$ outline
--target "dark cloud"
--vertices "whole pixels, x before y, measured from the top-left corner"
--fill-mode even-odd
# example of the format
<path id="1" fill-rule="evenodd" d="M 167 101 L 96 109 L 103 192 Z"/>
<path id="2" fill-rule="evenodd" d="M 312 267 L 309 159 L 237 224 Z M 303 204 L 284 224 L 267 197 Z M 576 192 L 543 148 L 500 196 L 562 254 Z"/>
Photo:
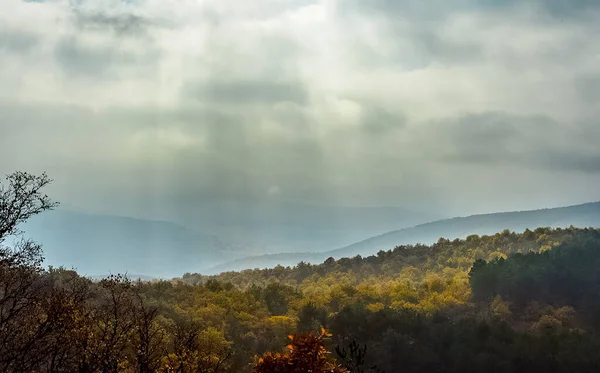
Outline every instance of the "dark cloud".
<path id="1" fill-rule="evenodd" d="M 342 0 L 340 4 L 340 10 L 346 12 L 367 12 L 394 17 L 417 17 L 421 19 L 434 19 L 461 12 L 474 10 L 493 11 L 502 11 L 524 4 L 521 0 L 457 0 L 453 1 L 435 0 L 430 1 L 408 0 L 374 0 L 370 1 L 350 0 Z M 534 5 L 547 14 L 557 18 L 564 18 L 579 17 L 590 11 L 597 11 L 600 7 L 600 3 L 595 0 L 535 0 L 527 3 L 527 5 Z"/>
<path id="2" fill-rule="evenodd" d="M 147 27 L 154 26 L 149 20 L 145 19 L 140 16 L 132 14 L 120 14 L 112 15 L 104 13 L 86 13 L 76 8 L 73 10 L 74 20 L 73 22 L 79 31 L 112 31 L 118 36 L 146 36 Z"/>
<path id="3" fill-rule="evenodd" d="M 385 54 L 375 50 L 367 44 L 361 44 L 360 37 L 357 37 L 357 46 L 360 50 L 355 57 L 367 65 L 391 67 L 397 65 L 404 68 L 417 69 L 425 68 L 435 62 L 446 64 L 464 65 L 478 62 L 483 58 L 485 50 L 484 46 L 475 42 L 461 38 L 456 38 L 446 34 L 442 29 L 449 14 L 469 7 L 461 6 L 461 2 L 438 2 L 377 0 L 373 1 L 346 0 L 341 2 L 338 9 L 340 18 L 351 28 L 351 23 L 356 17 L 364 19 L 372 19 L 377 21 L 377 27 L 381 29 L 380 39 L 385 42 Z"/>
<path id="4" fill-rule="evenodd" d="M 424 125 L 421 130 L 424 134 L 422 140 L 430 151 L 429 155 L 438 158 L 443 162 L 462 163 L 494 163 L 512 161 L 512 155 L 509 149 L 512 141 L 519 136 L 512 116 L 500 113 L 484 113 L 482 114 L 469 114 L 454 118 Z"/>
<path id="5" fill-rule="evenodd" d="M 363 106 L 363 110 L 360 121 L 362 127 L 367 133 L 378 134 L 389 134 L 389 132 L 403 128 L 407 122 L 407 118 L 401 114 L 394 113 L 386 108 L 379 106 Z"/>
<path id="6" fill-rule="evenodd" d="M 575 149 L 565 151 L 548 149 L 544 151 L 538 151 L 532 155 L 530 162 L 532 166 L 536 166 L 540 168 L 556 171 L 561 171 L 580 172 L 594 174 L 600 173 L 600 152 L 596 152 L 595 154 L 587 154 L 583 152 L 579 152 Z"/>
<path id="7" fill-rule="evenodd" d="M 438 61 L 447 64 L 453 63 L 462 65 L 475 63 L 476 61 L 480 61 L 484 54 L 484 48 L 480 45 L 467 41 L 450 40 L 443 34 L 433 28 L 425 28 L 415 29 L 410 35 L 416 50 L 420 52 L 427 63 L 434 61 Z"/>
<path id="8" fill-rule="evenodd" d="M 100 49 L 94 49 L 84 45 L 74 38 L 69 38 L 60 41 L 56 47 L 56 60 L 67 73 L 77 75 L 82 74 L 87 75 L 106 76 L 115 60 L 121 58 L 110 46 Z"/>
<path id="9" fill-rule="evenodd" d="M 465 9 L 468 2 L 463 0 L 454 2 L 439 0 L 434 0 L 425 2 L 417 0 L 374 0 L 370 1 L 352 0 L 343 0 L 339 2 L 338 10 L 342 14 L 348 14 L 357 13 L 381 15 L 392 18 L 397 17 L 406 18 L 417 17 L 421 20 L 428 20 L 438 15 L 446 13 L 451 10 Z"/>
<path id="10" fill-rule="evenodd" d="M 589 74 L 578 77 L 575 81 L 575 88 L 577 91 L 579 98 L 584 102 L 588 104 L 597 105 L 600 101 L 600 74 Z"/>
<path id="11" fill-rule="evenodd" d="M 585 16 L 587 12 L 594 11 L 598 11 L 600 8 L 600 3 L 595 0 L 537 0 L 532 3 L 547 14 L 559 19 L 566 18 L 580 17 Z M 522 3 L 521 1 L 515 0 L 503 0 L 499 1 L 491 0 L 473 0 L 471 4 L 483 6 L 493 9 L 509 6 L 514 6 Z"/>
<path id="12" fill-rule="evenodd" d="M 27 53 L 40 44 L 40 38 L 36 35 L 27 31 L 18 31 L 6 29 L 0 26 L 0 54 L 4 53 L 19 54 Z"/>
<path id="13" fill-rule="evenodd" d="M 456 164 L 508 165 L 519 168 L 568 172 L 573 171 L 591 173 L 600 172 L 600 149 L 582 145 L 589 141 L 600 142 L 600 133 L 593 130 L 593 124 L 566 124 L 541 116 L 532 117 L 520 116 L 499 112 L 492 113 L 468 114 L 460 117 L 428 124 L 423 126 L 423 145 L 428 151 L 428 155 L 441 161 Z"/>
<path id="14" fill-rule="evenodd" d="M 307 112 L 306 107 L 299 105 L 299 104 L 287 101 L 289 102 L 283 102 L 276 105 L 271 109 L 271 116 L 272 120 L 287 129 L 297 132 L 306 132 L 311 130 L 311 126 L 314 126 L 314 121 Z"/>
<path id="15" fill-rule="evenodd" d="M 183 94 L 189 94 L 204 102 L 216 102 L 222 104 L 240 105 L 261 104 L 273 104 L 281 102 L 292 102 L 301 105 L 305 105 L 308 101 L 308 93 L 304 87 L 299 82 L 281 82 L 261 80 L 240 80 L 230 81 L 224 80 L 213 80 L 186 87 Z"/>
<path id="16" fill-rule="evenodd" d="M 535 15 L 529 2 L 478 0 L 441 1 L 343 0 L 336 3 L 307 0 L 262 0 L 244 5 L 230 1 L 182 2 L 176 7 L 162 1 L 123 2 L 79 0 L 69 8 L 64 0 L 34 4 L 8 0 L 21 20 L 13 23 L 9 14 L 0 14 L 0 44 L 7 58 L 0 59 L 0 168 L 8 172 L 16 168 L 49 172 L 56 180 L 57 200 L 117 210 L 132 200 L 131 211 L 194 210 L 189 201 L 239 200 L 257 202 L 280 198 L 304 202 L 384 205 L 409 203 L 418 208 L 436 199 L 470 207 L 489 202 L 489 187 L 498 197 L 497 206 L 530 192 L 520 200 L 532 204 L 538 188 L 568 199 L 600 176 L 598 169 L 600 126 L 589 119 L 597 117 L 599 92 L 597 57 L 600 44 L 591 37 L 598 29 L 580 12 L 595 7 L 594 2 L 546 2 Z M 509 181 L 516 185 L 507 193 Z"/>
<path id="17" fill-rule="evenodd" d="M 56 60 L 65 73 L 75 76 L 85 76 L 106 79 L 114 79 L 118 78 L 118 69 L 123 68 L 128 68 L 132 74 L 143 74 L 146 68 L 154 66 L 158 59 L 158 52 L 151 47 L 141 53 L 129 50 L 125 47 L 112 45 L 91 45 L 73 36 L 61 39 L 57 44 L 55 48 L 55 52 Z"/>

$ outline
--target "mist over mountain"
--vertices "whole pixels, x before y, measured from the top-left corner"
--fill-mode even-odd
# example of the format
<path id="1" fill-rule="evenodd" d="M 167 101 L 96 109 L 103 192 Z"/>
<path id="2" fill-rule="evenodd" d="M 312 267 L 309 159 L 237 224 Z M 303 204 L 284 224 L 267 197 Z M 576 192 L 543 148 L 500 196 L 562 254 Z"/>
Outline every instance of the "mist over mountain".
<path id="1" fill-rule="evenodd" d="M 600 227 L 600 202 L 558 208 L 488 214 L 437 220 L 435 214 L 421 213 L 395 207 L 351 207 L 315 206 L 298 204 L 222 205 L 199 210 L 193 215 L 180 215 L 179 219 L 188 225 L 165 221 L 151 220 L 59 210 L 36 216 L 23 226 L 27 236 L 43 244 L 46 265 L 73 267 L 82 273 L 99 278 L 110 273 L 127 272 L 142 278 L 179 276 L 186 272 L 211 274 L 225 271 L 273 267 L 277 265 L 293 266 L 300 262 L 319 263 L 330 257 L 336 258 L 369 255 L 404 244 L 430 244 L 441 238 L 463 238 L 471 234 L 485 235 L 508 229 L 519 232 L 527 228 L 546 227 Z"/>
<path id="2" fill-rule="evenodd" d="M 302 261 L 310 263 L 320 263 L 330 257 L 336 258 L 351 257 L 357 255 L 365 256 L 374 254 L 380 250 L 389 250 L 398 245 L 417 244 L 431 244 L 435 242 L 441 237 L 450 239 L 463 238 L 471 234 L 488 235 L 507 229 L 518 232 L 539 227 L 567 227 L 572 225 L 578 227 L 600 227 L 600 202 L 557 208 L 477 215 L 466 217 L 459 217 L 422 224 L 414 227 L 391 231 L 344 247 L 320 253 L 299 253 L 268 255 L 239 259 L 213 267 L 205 273 L 210 274 L 234 270 L 240 270 L 252 268 L 266 268 L 278 265 L 293 266 Z"/>
<path id="3" fill-rule="evenodd" d="M 248 256 L 297 251 L 307 251 L 318 252 L 345 245 L 394 228 L 405 227 L 435 219 L 436 215 L 416 212 L 400 208 L 388 207 L 337 207 L 284 204 L 267 204 L 259 206 L 242 206 L 236 205 L 199 208 L 194 216 L 178 215 L 179 221 L 187 222 L 187 226 L 166 221 L 157 221 L 109 215 L 83 213 L 64 210 L 52 211 L 32 218 L 23 228 L 28 236 L 43 244 L 47 265 L 74 267 L 80 272 L 95 277 L 101 277 L 110 273 L 127 272 L 138 276 L 173 277 L 189 271 L 194 272 L 203 271 L 227 261 Z"/>
<path id="4" fill-rule="evenodd" d="M 398 207 L 364 207 L 313 205 L 295 203 L 264 202 L 266 203 L 240 203 L 220 204 L 216 203 L 200 205 L 189 209 L 189 213 L 185 214 L 180 211 L 167 219 L 191 228 L 217 235 L 233 245 L 239 250 L 251 255 L 303 251 L 319 252 L 351 244 L 359 240 L 388 231 L 411 226 L 440 219 L 442 215 L 416 211 Z"/>
<path id="5" fill-rule="evenodd" d="M 169 222 L 144 220 L 115 216 L 86 214 L 62 210 L 58 210 L 35 216 L 22 227 L 27 236 L 43 245 L 46 265 L 73 267 L 80 273 L 94 277 L 114 273 L 132 273 L 139 277 L 149 276 L 168 277 L 184 269 L 205 268 L 232 257 L 230 247 L 215 236 L 196 232 L 189 229 Z"/>

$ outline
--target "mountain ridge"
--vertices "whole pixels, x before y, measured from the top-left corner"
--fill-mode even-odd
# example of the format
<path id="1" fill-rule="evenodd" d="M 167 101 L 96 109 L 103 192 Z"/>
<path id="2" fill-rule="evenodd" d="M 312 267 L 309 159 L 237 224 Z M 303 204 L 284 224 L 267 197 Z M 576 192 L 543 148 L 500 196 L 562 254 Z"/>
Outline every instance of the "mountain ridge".
<path id="1" fill-rule="evenodd" d="M 155 216 L 149 219 L 118 214 L 99 213 L 61 208 L 34 217 L 22 227 L 33 240 L 42 243 L 46 258 L 45 265 L 72 267 L 83 273 L 96 277 L 114 273 L 134 273 L 152 277 L 175 277 L 187 271 L 203 271 L 230 260 L 255 255 L 292 251 L 296 248 L 310 247 L 316 251 L 326 250 L 331 247 L 353 242 L 358 238 L 382 231 L 378 228 L 380 223 L 383 229 L 392 225 L 409 226 L 417 222 L 427 221 L 433 215 L 396 207 L 356 207 L 293 205 L 279 205 L 265 205 L 259 210 L 240 210 L 240 216 L 234 218 L 236 210 L 222 211 L 211 219 L 212 210 L 198 210 L 203 217 L 200 221 L 189 220 L 186 224 L 168 219 L 164 216 Z"/>
<path id="2" fill-rule="evenodd" d="M 216 236 L 199 232 L 168 221 L 148 220 L 113 215 L 88 213 L 57 209 L 57 210 L 35 216 L 21 227 L 28 237 L 42 244 L 45 256 L 45 265 L 72 267 L 83 273 L 134 273 L 146 276 L 169 276 L 185 268 L 199 267 L 205 268 L 227 259 L 229 251 L 226 243 Z"/>
<path id="3" fill-rule="evenodd" d="M 211 274 L 233 270 L 273 267 L 277 265 L 292 266 L 302 261 L 312 263 L 321 262 L 330 257 L 335 258 L 374 254 L 379 250 L 388 250 L 398 245 L 419 243 L 430 244 L 441 238 L 463 238 L 471 234 L 486 235 L 493 234 L 506 229 L 517 231 L 521 231 L 527 228 L 533 229 L 540 226 L 561 227 L 573 225 L 581 227 L 600 226 L 600 202 L 596 201 L 575 205 L 542 209 L 480 214 L 444 219 L 416 225 L 412 227 L 395 230 L 371 237 L 343 247 L 318 253 L 314 252 L 304 252 L 273 254 L 260 256 L 254 256 L 230 261 L 210 268 L 207 274 Z M 260 267 L 253 267 L 242 263 L 260 263 L 268 263 Z"/>

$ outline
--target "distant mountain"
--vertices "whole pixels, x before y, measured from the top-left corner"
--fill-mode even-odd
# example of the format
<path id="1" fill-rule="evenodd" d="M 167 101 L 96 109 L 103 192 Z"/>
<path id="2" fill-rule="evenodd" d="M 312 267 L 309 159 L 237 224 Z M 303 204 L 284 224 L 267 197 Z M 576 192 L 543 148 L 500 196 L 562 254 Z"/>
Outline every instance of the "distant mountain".
<path id="1" fill-rule="evenodd" d="M 246 251 L 246 256 L 277 253 L 305 251 L 319 252 L 329 250 L 333 247 L 341 247 L 365 238 L 395 229 L 403 228 L 441 219 L 446 216 L 409 210 L 401 207 L 359 207 L 314 205 L 286 202 L 272 202 L 264 201 L 260 203 L 230 203 L 217 202 L 195 205 L 192 201 L 188 207 L 178 209 L 170 215 L 166 215 L 161 218 L 195 229 L 197 228 L 221 237 L 241 251 Z"/>
<path id="2" fill-rule="evenodd" d="M 359 254 L 363 256 L 375 254 L 378 250 L 389 250 L 399 245 L 420 243 L 429 244 L 436 242 L 440 237 L 451 239 L 458 238 L 464 238 L 470 234 L 489 235 L 507 229 L 514 231 L 523 231 L 527 228 L 533 229 L 539 227 L 567 227 L 572 225 L 578 227 L 600 227 L 600 202 L 579 205 L 559 208 L 478 215 L 441 220 L 412 227 L 393 231 L 380 235 L 334 250 L 319 253 L 309 252 L 286 254 L 279 254 L 250 257 L 235 260 L 216 266 L 204 272 L 208 275 L 225 271 L 253 268 L 264 268 L 273 267 L 279 264 L 286 266 L 292 266 L 301 261 L 312 263 L 320 263 L 330 257 L 336 258 L 351 257 Z"/>
<path id="3" fill-rule="evenodd" d="M 46 212 L 34 217 L 22 227 L 30 237 L 43 245 L 47 265 L 73 267 L 83 274 L 100 278 L 111 273 L 136 273 L 136 276 L 173 277 L 189 271 L 203 271 L 224 262 L 253 255 L 306 250 L 317 252 L 351 243 L 361 238 L 384 232 L 392 227 L 404 227 L 435 219 L 435 215 L 420 213 L 394 207 L 342 207 L 318 206 L 284 203 L 270 203 L 250 205 L 239 204 L 195 206 L 188 207 L 171 216 L 164 216 L 177 222 L 153 220 L 60 210 Z M 225 236 L 226 242 L 219 238 Z"/>
<path id="4" fill-rule="evenodd" d="M 190 270 L 201 268 L 208 268 L 233 257 L 239 257 L 243 253 L 232 253 L 231 249 L 216 236 L 199 233 L 169 222 L 153 221 L 106 215 L 86 214 L 60 210 L 43 213 L 32 218 L 21 227 L 29 237 L 43 245 L 46 265 L 73 267 L 81 274 L 99 277 L 112 273 L 135 273 L 136 277 L 147 278 L 151 276 L 162 277 L 172 277 Z"/>

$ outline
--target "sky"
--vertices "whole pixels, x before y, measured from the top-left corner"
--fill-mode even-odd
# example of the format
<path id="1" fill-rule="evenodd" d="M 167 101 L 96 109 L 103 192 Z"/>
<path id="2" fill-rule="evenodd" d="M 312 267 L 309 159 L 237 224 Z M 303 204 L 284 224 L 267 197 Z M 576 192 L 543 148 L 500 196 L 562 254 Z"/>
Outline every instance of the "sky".
<path id="1" fill-rule="evenodd" d="M 158 211 L 214 201 L 279 202 L 363 206 L 398 206 L 453 215 L 550 207 L 600 200 L 600 38 L 600 2 L 593 0 L 503 1 L 481 0 L 432 1 L 410 0 L 205 0 L 0 0 L 0 174 L 21 170 L 37 173 L 45 170 L 54 181 L 48 192 L 65 206 L 83 210 L 147 217 Z"/>

